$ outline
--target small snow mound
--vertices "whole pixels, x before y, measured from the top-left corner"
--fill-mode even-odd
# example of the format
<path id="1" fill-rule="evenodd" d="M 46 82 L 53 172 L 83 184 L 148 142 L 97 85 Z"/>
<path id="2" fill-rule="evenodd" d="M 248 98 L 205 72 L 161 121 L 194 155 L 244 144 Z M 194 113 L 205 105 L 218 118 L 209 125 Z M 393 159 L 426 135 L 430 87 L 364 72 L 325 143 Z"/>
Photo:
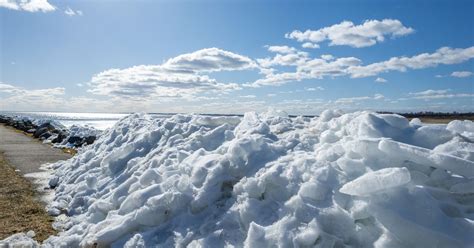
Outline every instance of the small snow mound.
<path id="1" fill-rule="evenodd" d="M 7 247 L 22 248 L 35 248 L 40 247 L 39 243 L 32 238 L 35 236 L 34 231 L 30 231 L 25 234 L 26 233 L 18 233 L 11 236 L 3 240 L 0 240 L 0 247 L 4 247 L 9 248 Z"/>

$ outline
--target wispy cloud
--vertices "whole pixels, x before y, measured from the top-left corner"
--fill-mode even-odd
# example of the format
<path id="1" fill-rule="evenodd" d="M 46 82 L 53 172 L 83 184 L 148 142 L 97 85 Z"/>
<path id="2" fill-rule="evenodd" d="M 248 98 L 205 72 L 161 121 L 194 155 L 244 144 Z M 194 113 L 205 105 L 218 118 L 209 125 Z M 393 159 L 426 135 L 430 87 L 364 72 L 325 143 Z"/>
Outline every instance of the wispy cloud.
<path id="1" fill-rule="evenodd" d="M 56 10 L 56 7 L 52 5 L 46 0 L 0 0 L 0 7 L 6 8 L 14 10 L 32 12 L 48 12 Z"/>
<path id="2" fill-rule="evenodd" d="M 361 24 L 357 25 L 350 21 L 344 21 L 338 24 L 316 30 L 307 30 L 303 32 L 299 30 L 295 30 L 285 35 L 285 38 L 294 39 L 300 42 L 309 42 L 314 45 L 322 42 L 328 40 L 330 46 L 343 45 L 359 48 L 371 46 L 384 41 L 388 36 L 393 38 L 407 35 L 413 33 L 414 29 L 404 26 L 399 20 L 389 19 L 385 19 L 381 21 L 377 20 L 368 20 Z"/>
<path id="3" fill-rule="evenodd" d="M 76 11 L 70 8 L 70 7 L 66 7 L 68 8 L 63 12 L 67 15 L 70 16 L 82 16 L 83 14 L 84 13 L 80 10 L 76 10 Z"/>
<path id="4" fill-rule="evenodd" d="M 361 101 L 374 100 L 381 100 L 385 98 L 384 95 L 380 94 L 381 93 L 377 93 L 372 96 L 366 96 L 354 97 L 344 98 L 340 98 L 335 101 L 336 104 L 350 104 Z"/>
<path id="5" fill-rule="evenodd" d="M 430 89 L 428 90 L 417 92 L 411 92 L 407 94 L 411 96 L 410 98 L 413 99 L 429 100 L 438 99 L 462 98 L 473 97 L 474 97 L 474 94 L 470 93 L 450 93 L 451 89 L 436 90 Z"/>
<path id="6" fill-rule="evenodd" d="M 265 46 L 268 50 L 268 51 L 276 53 L 284 54 L 288 54 L 295 53 L 298 51 L 296 48 L 287 46 L 267 46 L 269 45 Z"/>
<path id="7" fill-rule="evenodd" d="M 451 76 L 460 78 L 469 77 L 473 75 L 473 73 L 469 71 L 456 71 L 452 73 L 451 72 Z"/>
<path id="8" fill-rule="evenodd" d="M 383 83 L 387 82 L 387 80 L 383 78 L 379 77 L 377 77 L 374 81 L 378 83 Z"/>
<path id="9" fill-rule="evenodd" d="M 305 88 L 306 91 L 323 91 L 324 89 L 324 88 L 319 86 L 317 87 L 313 87 Z"/>

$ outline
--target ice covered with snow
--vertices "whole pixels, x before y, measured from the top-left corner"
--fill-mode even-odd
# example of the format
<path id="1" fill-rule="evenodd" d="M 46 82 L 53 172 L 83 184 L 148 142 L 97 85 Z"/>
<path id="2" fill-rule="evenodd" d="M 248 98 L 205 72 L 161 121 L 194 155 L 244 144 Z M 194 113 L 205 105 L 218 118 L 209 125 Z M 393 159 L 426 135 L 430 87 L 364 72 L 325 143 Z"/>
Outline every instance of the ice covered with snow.
<path id="1" fill-rule="evenodd" d="M 285 247 L 474 247 L 474 172 L 473 123 L 468 121 L 450 123 L 449 125 L 425 125 L 415 121 L 409 122 L 401 116 L 363 112 L 345 114 L 340 111 L 326 111 L 316 118 L 289 118 L 282 112 L 273 112 L 263 114 L 247 113 L 242 117 L 217 117 L 194 115 L 176 115 L 165 118 L 157 118 L 144 114 L 133 114 L 117 122 L 113 128 L 104 131 L 95 143 L 86 147 L 70 160 L 54 164 L 55 176 L 49 183 L 56 188 L 55 199 L 49 207 L 50 213 L 62 214 L 54 225 L 63 231 L 45 241 L 45 246 L 54 247 L 94 246 L 131 247 L 163 246 L 168 247 L 268 247 L 272 246 Z"/>
<path id="2" fill-rule="evenodd" d="M 9 247 L 16 248 L 35 248 L 40 247 L 39 243 L 38 242 L 34 240 L 35 232 L 31 230 L 26 233 L 18 233 L 11 236 L 3 240 L 0 240 L 0 247 L 4 248 L 11 248 Z"/>

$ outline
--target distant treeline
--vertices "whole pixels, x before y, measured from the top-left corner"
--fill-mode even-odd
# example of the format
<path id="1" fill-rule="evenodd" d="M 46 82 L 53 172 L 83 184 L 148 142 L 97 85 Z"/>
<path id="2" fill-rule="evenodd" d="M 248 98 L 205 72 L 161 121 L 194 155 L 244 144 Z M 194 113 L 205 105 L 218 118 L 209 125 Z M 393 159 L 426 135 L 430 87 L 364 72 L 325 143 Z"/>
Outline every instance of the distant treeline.
<path id="1" fill-rule="evenodd" d="M 457 111 L 451 112 L 439 112 L 425 111 L 419 112 L 399 113 L 389 112 L 382 111 L 377 113 L 386 114 L 398 114 L 407 118 L 429 117 L 432 118 L 448 118 L 461 119 L 474 116 L 474 112 L 455 112 Z"/>

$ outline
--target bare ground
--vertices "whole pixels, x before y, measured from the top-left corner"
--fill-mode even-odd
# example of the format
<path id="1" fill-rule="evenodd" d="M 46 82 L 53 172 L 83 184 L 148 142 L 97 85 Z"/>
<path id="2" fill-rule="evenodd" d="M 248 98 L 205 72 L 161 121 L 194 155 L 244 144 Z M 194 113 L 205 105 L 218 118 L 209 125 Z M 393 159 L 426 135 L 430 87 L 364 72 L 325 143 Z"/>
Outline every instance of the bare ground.
<path id="1" fill-rule="evenodd" d="M 53 217 L 49 216 L 45 210 L 45 206 L 37 200 L 36 192 L 31 182 L 18 173 L 5 160 L 1 153 L 0 156 L 0 240 L 17 233 L 32 230 L 36 233 L 35 240 L 41 242 L 56 232 L 52 227 Z"/>

